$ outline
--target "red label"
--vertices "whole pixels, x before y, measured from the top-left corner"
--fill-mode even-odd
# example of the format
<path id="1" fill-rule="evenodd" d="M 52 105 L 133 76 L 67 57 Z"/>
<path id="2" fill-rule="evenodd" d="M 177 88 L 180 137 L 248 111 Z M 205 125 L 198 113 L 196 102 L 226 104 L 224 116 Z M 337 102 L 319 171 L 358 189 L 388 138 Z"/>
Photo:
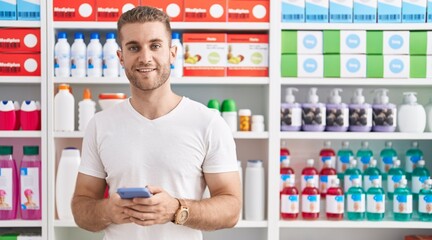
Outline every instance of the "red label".
<path id="1" fill-rule="evenodd" d="M 74 1 L 66 0 L 53 0 L 53 11 L 54 21 L 96 21 L 96 7 L 95 9 L 96 4 L 95 0 L 72 0 Z"/>

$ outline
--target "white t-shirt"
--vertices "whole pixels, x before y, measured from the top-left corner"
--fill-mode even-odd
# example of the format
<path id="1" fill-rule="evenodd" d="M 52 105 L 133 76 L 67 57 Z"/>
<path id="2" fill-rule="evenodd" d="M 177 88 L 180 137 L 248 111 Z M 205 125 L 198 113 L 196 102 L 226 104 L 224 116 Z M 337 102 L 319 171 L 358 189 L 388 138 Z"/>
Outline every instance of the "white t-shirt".
<path id="1" fill-rule="evenodd" d="M 149 120 L 138 113 L 127 100 L 112 107 L 96 114 L 89 124 L 83 141 L 82 154 L 82 159 L 79 172 L 99 178 L 105 179 L 110 187 L 110 194 L 115 193 L 118 187 L 143 187 L 147 185 L 152 185 L 161 187 L 174 197 L 199 200 L 202 196 L 206 184 L 202 173 L 215 173 L 237 171 L 238 167 L 234 140 L 230 129 L 220 115 L 199 103 L 184 97 L 177 107 L 165 115 L 153 120 Z M 105 240 L 139 239 L 178 240 L 202 240 L 202 235 L 201 231 L 169 223 L 145 227 L 131 223 L 129 224 L 112 224 L 105 229 Z"/>

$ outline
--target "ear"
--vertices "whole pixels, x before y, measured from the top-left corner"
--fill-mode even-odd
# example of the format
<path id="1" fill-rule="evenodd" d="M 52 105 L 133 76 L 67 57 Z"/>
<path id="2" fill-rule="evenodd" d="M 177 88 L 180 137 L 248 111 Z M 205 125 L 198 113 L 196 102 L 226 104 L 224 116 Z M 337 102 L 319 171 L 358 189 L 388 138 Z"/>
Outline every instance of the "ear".
<path id="1" fill-rule="evenodd" d="M 119 59 L 121 66 L 125 67 L 124 66 L 124 60 L 123 55 L 121 50 L 117 50 L 117 55 Z"/>
<path id="2" fill-rule="evenodd" d="M 177 50 L 177 46 L 173 45 L 175 46 L 171 46 L 170 49 L 170 64 L 174 64 L 176 57 L 178 48 Z"/>

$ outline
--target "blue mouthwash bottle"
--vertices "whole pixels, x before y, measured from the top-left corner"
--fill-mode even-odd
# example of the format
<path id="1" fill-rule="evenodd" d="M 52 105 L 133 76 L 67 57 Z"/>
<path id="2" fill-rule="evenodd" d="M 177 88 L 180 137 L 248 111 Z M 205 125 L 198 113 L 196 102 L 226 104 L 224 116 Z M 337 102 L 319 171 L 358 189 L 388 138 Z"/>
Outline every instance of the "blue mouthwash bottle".
<path id="1" fill-rule="evenodd" d="M 397 153 L 395 150 L 392 146 L 392 142 L 390 141 L 386 141 L 385 143 L 385 147 L 380 153 L 380 160 L 379 167 L 382 173 L 384 179 L 386 179 L 387 174 L 394 162 L 397 158 Z"/>
<path id="2" fill-rule="evenodd" d="M 411 180 L 411 176 L 414 169 L 418 161 L 423 159 L 423 152 L 419 149 L 419 145 L 417 141 L 413 141 L 411 144 L 411 148 L 407 150 L 406 155 L 405 167 L 406 177 L 407 175 L 407 180 Z"/>
<path id="3" fill-rule="evenodd" d="M 412 217 L 412 216 L 413 208 L 412 210 L 413 203 L 411 191 L 407 188 L 407 181 L 405 177 L 406 176 L 403 176 L 397 187 L 394 192 L 393 201 L 393 208 L 394 220 L 399 221 L 410 221 Z"/>
<path id="4" fill-rule="evenodd" d="M 372 182 L 372 187 L 369 188 L 366 194 L 366 198 L 367 212 L 366 216 L 369 221 L 379 221 L 383 220 L 385 212 L 385 194 L 384 190 L 381 186 L 381 181 L 378 179 L 374 179 Z"/>
<path id="5" fill-rule="evenodd" d="M 430 179 L 425 180 L 423 187 L 420 191 L 419 196 L 419 206 L 418 211 L 419 217 L 421 221 L 432 221 L 432 179 L 428 178 Z"/>
<path id="6" fill-rule="evenodd" d="M 347 168 L 344 175 L 344 191 L 347 192 L 352 185 L 353 187 L 353 182 L 355 179 L 359 179 L 359 185 L 362 186 L 362 178 L 360 169 L 359 169 L 356 167 L 357 163 L 358 162 L 354 159 L 351 160 L 348 170 Z"/>
<path id="7" fill-rule="evenodd" d="M 347 212 L 347 216 L 348 220 L 363 220 L 365 216 L 365 193 L 363 189 L 360 185 L 360 178 L 357 178 L 353 180 L 353 186 L 346 192 Z"/>
<path id="8" fill-rule="evenodd" d="M 417 165 L 414 170 L 412 174 L 412 189 L 413 197 L 414 201 L 418 200 L 418 195 L 423 185 L 425 180 L 429 179 L 430 174 L 428 170 L 425 166 L 425 160 L 421 160 L 417 162 Z"/>
<path id="9" fill-rule="evenodd" d="M 372 184 L 375 179 L 378 180 L 380 186 L 382 186 L 382 178 L 380 170 L 377 167 L 377 161 L 374 159 L 372 159 L 369 164 L 368 169 L 367 167 L 363 174 L 363 186 L 365 191 L 367 192 L 369 189 L 374 184 Z"/>
<path id="10" fill-rule="evenodd" d="M 368 166 L 370 162 L 373 157 L 373 153 L 371 149 L 369 147 L 369 143 L 366 141 L 362 141 L 361 146 L 361 148 L 357 151 L 356 156 L 356 157 L 358 164 L 359 169 L 363 172 Z"/>
<path id="11" fill-rule="evenodd" d="M 338 150 L 337 155 L 337 166 L 336 171 L 337 169 L 338 177 L 341 179 L 343 179 L 344 172 L 345 172 L 349 165 L 351 160 L 354 158 L 354 154 L 352 150 L 349 147 L 349 142 L 347 141 L 343 141 L 342 144 L 342 148 Z"/>
<path id="12" fill-rule="evenodd" d="M 404 170 L 400 167 L 400 160 L 395 160 L 393 165 L 390 169 L 387 176 L 387 191 L 388 197 L 391 201 L 393 198 L 393 194 L 395 190 L 402 178 L 405 178 L 405 174 Z"/>

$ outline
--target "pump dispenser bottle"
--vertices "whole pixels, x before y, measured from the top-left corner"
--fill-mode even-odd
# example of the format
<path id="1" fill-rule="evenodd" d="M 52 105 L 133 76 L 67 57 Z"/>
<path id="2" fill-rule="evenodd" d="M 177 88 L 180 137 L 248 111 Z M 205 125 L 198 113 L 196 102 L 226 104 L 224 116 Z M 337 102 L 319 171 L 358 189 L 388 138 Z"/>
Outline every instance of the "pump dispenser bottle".
<path id="1" fill-rule="evenodd" d="M 343 91 L 341 90 L 343 89 L 335 88 L 330 92 L 330 96 L 328 97 L 328 101 L 326 105 L 326 131 L 343 132 L 348 130 L 348 116 L 349 112 L 347 104 L 343 103 L 341 97 L 339 93 Z"/>
<path id="2" fill-rule="evenodd" d="M 420 133 L 424 132 L 426 125 L 426 112 L 423 106 L 417 103 L 416 92 L 404 92 L 404 97 L 403 104 L 399 108 L 397 121 L 398 123 L 399 132 L 403 132 Z"/>
<path id="3" fill-rule="evenodd" d="M 374 99 L 374 103 L 372 107 L 373 109 L 373 126 L 372 130 L 376 132 L 394 132 L 396 128 L 397 119 L 396 118 L 397 114 L 397 110 L 395 105 L 389 102 L 389 98 L 387 95 L 389 89 L 377 89 L 374 91 L 376 95 Z"/>
<path id="4" fill-rule="evenodd" d="M 308 95 L 308 102 L 302 104 L 302 129 L 305 131 L 324 131 L 326 123 L 326 113 L 325 104 L 319 102 L 319 97 L 317 94 L 317 88 L 310 88 Z"/>
<path id="5" fill-rule="evenodd" d="M 293 91 L 298 91 L 298 89 L 296 88 L 287 88 L 286 91 L 285 98 L 285 102 L 281 104 L 281 131 L 297 131 L 301 130 L 302 116 L 302 111 L 301 106 L 300 104 L 295 102 L 295 96 L 293 95 Z"/>
<path id="6" fill-rule="evenodd" d="M 349 131 L 356 132 L 367 132 L 371 131 L 372 127 L 372 106 L 365 102 L 365 98 L 363 95 L 363 88 L 357 88 L 354 93 L 353 97 L 351 99 L 351 104 L 349 104 Z"/>

